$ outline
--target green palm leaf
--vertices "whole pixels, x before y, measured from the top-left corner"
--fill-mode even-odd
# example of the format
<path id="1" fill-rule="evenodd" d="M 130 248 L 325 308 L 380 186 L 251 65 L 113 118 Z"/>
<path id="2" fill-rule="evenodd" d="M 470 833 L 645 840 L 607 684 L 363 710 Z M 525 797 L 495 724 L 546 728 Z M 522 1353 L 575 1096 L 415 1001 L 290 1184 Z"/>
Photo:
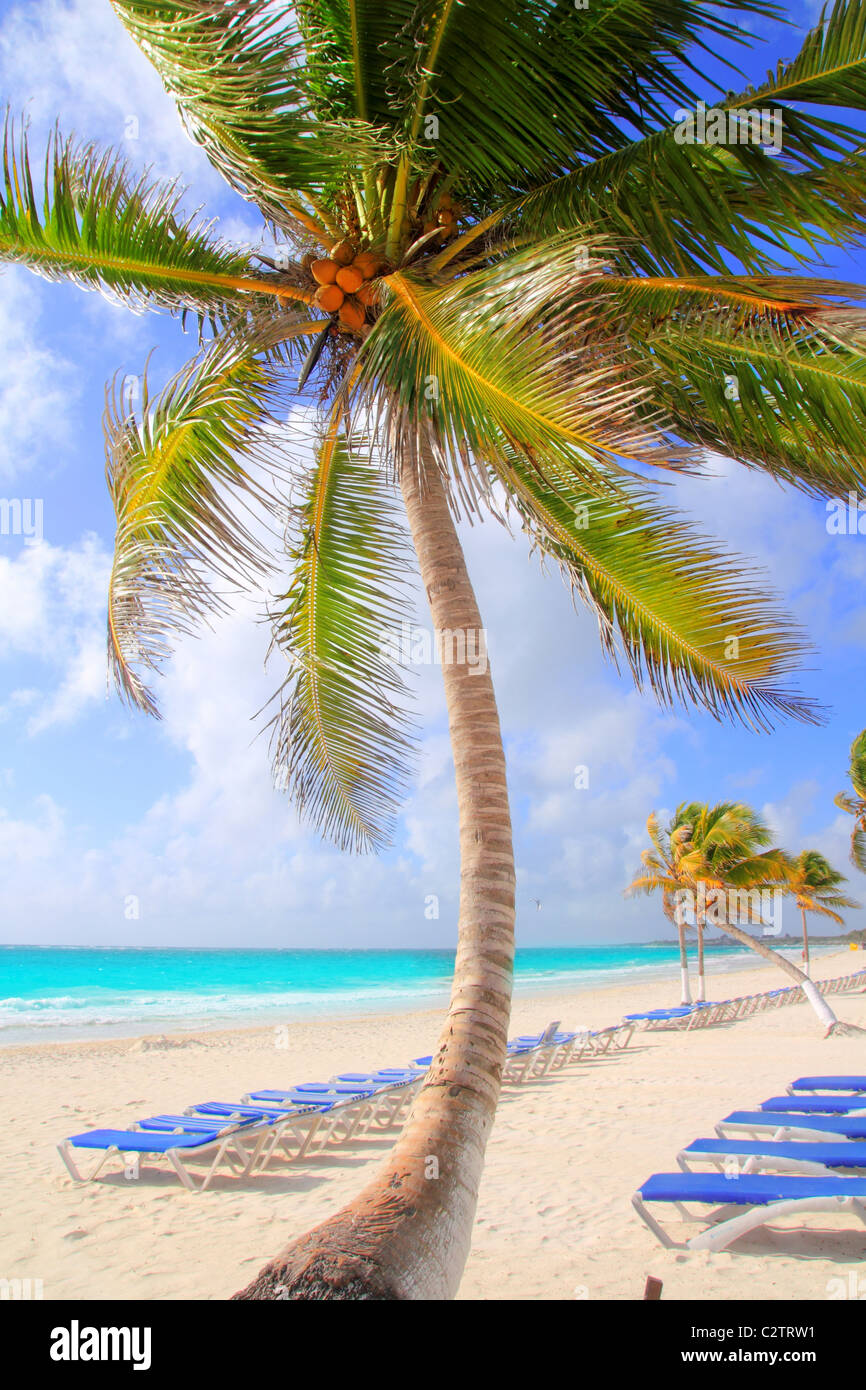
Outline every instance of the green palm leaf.
<path id="1" fill-rule="evenodd" d="M 288 230 L 308 229 L 325 241 L 332 229 L 321 221 L 316 205 L 298 195 L 319 192 L 341 181 L 349 168 L 374 162 L 393 150 L 389 142 L 367 122 L 334 116 L 330 100 L 320 87 L 311 37 L 299 27 L 298 12 L 306 7 L 277 0 L 244 0 L 225 6 L 208 0 L 110 0 L 120 19 L 156 68 L 190 132 L 230 183 L 246 196 L 252 196 L 268 217 Z"/>
<path id="2" fill-rule="evenodd" d="M 748 270 L 767 272 L 789 257 L 804 261 L 817 244 L 864 234 L 862 134 L 854 127 L 803 112 L 792 102 L 864 109 L 866 105 L 866 3 L 862 0 L 838 0 L 831 13 L 810 31 L 799 55 L 760 85 L 718 102 L 715 107 L 738 117 L 754 110 L 781 113 L 781 152 L 773 159 L 751 140 L 717 144 L 678 142 L 677 128 L 694 101 L 683 101 L 675 123 L 646 133 L 622 149 L 613 149 L 536 188 L 516 206 L 520 221 L 542 234 L 567 225 L 583 225 L 617 243 L 618 265 L 652 273 L 684 274 L 709 268 L 724 274 L 732 257 Z"/>
<path id="3" fill-rule="evenodd" d="M 823 10 L 819 21 L 809 32 L 797 57 L 787 65 L 780 63 L 775 73 L 769 73 L 766 82 L 748 94 L 764 102 L 769 99 L 787 102 L 813 103 L 860 110 L 866 108 L 866 3 L 862 0 L 836 0 L 829 13 Z"/>
<path id="4" fill-rule="evenodd" d="M 863 828 L 857 827 L 852 834 L 851 843 L 851 860 L 855 867 L 862 873 L 866 873 L 866 832 Z"/>
<path id="5" fill-rule="evenodd" d="M 849 775 L 854 788 L 860 798 L 866 798 L 866 729 L 857 736 L 852 744 L 850 752 Z"/>
<path id="6" fill-rule="evenodd" d="M 4 132 L 4 175 L 0 201 L 0 260 L 24 264 L 49 279 L 71 279 L 85 288 L 100 288 L 135 308 L 150 306 L 185 312 L 191 310 L 223 320 L 239 314 L 250 304 L 250 292 L 273 298 L 312 299 L 310 293 L 289 284 L 285 277 L 253 277 L 248 257 L 213 238 L 206 224 L 177 212 L 185 190 L 178 185 L 133 178 L 126 164 L 110 151 L 101 154 L 55 135 L 48 147 L 41 186 L 34 182 L 26 134 L 17 141 L 8 114 Z"/>
<path id="7" fill-rule="evenodd" d="M 695 99 L 682 74 L 688 64 L 680 61 L 693 41 L 739 36 L 736 26 L 721 13 L 731 5 L 709 7 L 686 0 L 595 0 L 586 10 L 553 0 L 503 0 L 494 6 L 482 0 L 422 0 L 398 42 L 386 45 L 390 75 L 397 90 L 412 87 L 408 133 L 425 139 L 424 122 L 432 118 L 438 123 L 427 145 L 446 169 L 460 169 L 462 182 L 479 194 L 503 192 L 561 172 L 579 156 L 586 158 L 626 143 L 625 123 L 643 131 L 650 122 L 663 121 L 667 106 Z M 748 5 L 756 13 L 769 14 L 770 6 Z"/>
<path id="8" fill-rule="evenodd" d="M 620 644 L 638 686 L 649 685 L 663 702 L 692 701 L 718 717 L 731 713 L 753 727 L 768 728 L 774 717 L 791 716 L 815 723 L 820 715 L 813 704 L 783 684 L 803 654 L 804 642 L 800 630 L 775 607 L 766 587 L 749 574 L 741 558 L 725 553 L 645 489 L 630 484 L 625 495 L 596 497 L 564 479 L 553 488 L 515 456 L 511 469 L 496 474 L 516 500 L 528 530 L 541 552 L 558 560 L 567 580 L 597 614 L 603 647 L 615 659 Z"/>
<path id="9" fill-rule="evenodd" d="M 807 307 L 795 316 L 769 314 L 744 323 L 717 313 L 688 323 L 669 320 L 656 330 L 648 332 L 642 346 L 650 355 L 660 377 L 655 399 L 666 408 L 679 436 L 692 442 L 708 445 L 820 496 L 833 496 L 866 486 L 862 441 L 866 420 L 866 352 L 832 339 L 823 331 L 824 311 Z"/>
<path id="10" fill-rule="evenodd" d="M 389 643 L 405 618 L 406 541 L 386 477 L 354 440 L 351 447 L 341 432 L 341 412 L 336 412 L 321 444 L 315 466 L 305 481 L 305 499 L 298 513 L 294 548 L 289 552 L 294 568 L 291 587 L 273 608 L 274 642 L 290 662 L 291 672 L 279 694 L 280 708 L 274 722 L 274 769 L 278 782 L 291 792 L 300 812 L 344 849 L 378 848 L 386 843 L 406 788 L 410 765 L 410 729 L 404 712 L 405 688 L 396 664 L 389 658 Z"/>
<path id="11" fill-rule="evenodd" d="M 595 289 L 605 263 L 588 253 L 586 241 L 571 236 L 552 239 L 440 287 L 433 287 L 403 271 L 384 280 L 388 304 L 363 348 L 360 370 L 369 390 L 383 393 L 396 409 L 432 420 L 442 446 L 450 452 L 456 472 L 470 455 L 489 464 L 519 452 L 536 468 L 555 469 L 582 479 L 587 486 L 611 491 L 623 459 L 671 465 L 678 451 L 664 446 L 646 405 L 646 376 L 624 367 L 626 345 L 608 325 Z"/>
<path id="12" fill-rule="evenodd" d="M 859 908 L 860 903 L 839 890 L 846 881 L 845 876 L 833 867 L 822 854 L 813 850 L 805 850 L 790 862 L 789 890 L 803 910 L 826 916 L 839 923 L 844 922 L 839 910 Z"/>
<path id="13" fill-rule="evenodd" d="M 315 331 L 315 324 L 283 325 L 256 339 L 229 333 L 190 362 L 151 402 L 145 375 L 141 420 L 132 418 L 127 403 L 115 393 L 106 410 L 107 480 L 118 523 L 108 605 L 109 662 L 119 694 L 130 704 L 156 716 L 157 706 L 146 682 L 147 675 L 160 673 L 171 650 L 171 636 L 192 631 L 201 620 L 225 606 L 217 582 L 234 589 L 259 584 L 269 568 L 268 551 L 254 516 L 274 512 L 277 502 L 267 478 L 253 463 L 266 465 L 271 478 L 279 473 L 267 427 L 274 425 L 272 411 L 281 403 L 286 361 L 274 340 Z"/>

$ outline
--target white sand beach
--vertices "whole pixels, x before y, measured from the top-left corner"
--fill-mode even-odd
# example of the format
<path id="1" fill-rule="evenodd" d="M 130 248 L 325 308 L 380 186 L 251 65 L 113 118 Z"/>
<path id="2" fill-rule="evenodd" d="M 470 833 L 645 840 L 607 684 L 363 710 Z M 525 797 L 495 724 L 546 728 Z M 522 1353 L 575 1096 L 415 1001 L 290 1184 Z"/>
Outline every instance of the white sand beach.
<path id="1" fill-rule="evenodd" d="M 0 1130 L 0 1278 L 41 1279 L 45 1299 L 223 1299 L 242 1286 L 287 1238 L 308 1228 L 356 1192 L 391 1141 L 380 1134 L 244 1181 L 221 1176 L 201 1195 L 189 1194 L 165 1170 L 129 1182 L 117 1171 L 86 1187 L 73 1184 L 54 1149 L 58 1140 L 91 1127 L 119 1127 L 147 1115 L 210 1099 L 234 1100 L 248 1090 L 326 1078 L 341 1070 L 401 1064 L 433 1047 L 440 1015 L 426 1012 L 288 1023 L 278 1036 L 271 1028 L 180 1036 L 171 1045 L 125 1040 L 7 1048 L 0 1052 L 0 1108 L 9 1121 Z M 637 1033 L 627 1051 L 571 1066 L 553 1076 L 505 1091 L 488 1151 L 474 1242 L 460 1295 L 463 1299 L 638 1299 L 649 1273 L 664 1281 L 664 1299 L 826 1299 L 835 1280 L 863 1270 L 866 1230 L 849 1217 L 812 1216 L 751 1235 L 723 1254 L 665 1252 L 632 1212 L 630 1194 L 652 1172 L 674 1170 L 677 1151 L 695 1137 L 712 1135 L 714 1124 L 731 1109 L 755 1106 L 801 1073 L 866 1071 L 866 1039 L 854 1036 L 823 1039 L 812 1011 L 805 1003 L 703 1031 Z M 645 982 L 516 1000 L 511 1033 L 537 1030 L 554 1017 L 570 1025 L 605 1026 L 634 1010 L 677 1002 L 674 982 Z M 785 982 L 763 967 L 711 976 L 711 998 L 770 989 Z M 840 951 L 815 961 L 815 979 L 845 974 L 866 964 L 866 952 Z M 866 1027 L 866 992 L 831 1000 L 840 1018 Z"/>

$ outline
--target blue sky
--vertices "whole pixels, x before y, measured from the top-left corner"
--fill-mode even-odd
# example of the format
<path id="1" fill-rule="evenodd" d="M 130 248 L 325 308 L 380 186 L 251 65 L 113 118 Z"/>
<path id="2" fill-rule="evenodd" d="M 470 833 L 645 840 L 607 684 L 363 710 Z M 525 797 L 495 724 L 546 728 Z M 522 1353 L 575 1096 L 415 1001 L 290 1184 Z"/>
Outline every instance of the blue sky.
<path id="1" fill-rule="evenodd" d="M 271 789 L 267 747 L 253 716 L 282 680 L 278 665 L 264 666 L 268 638 L 254 604 L 241 608 L 200 640 L 181 643 L 161 690 L 163 722 L 128 713 L 106 689 L 104 606 L 114 524 L 105 484 L 101 425 L 104 385 L 117 372 L 139 375 L 152 348 L 152 379 L 157 386 L 193 352 L 194 344 L 168 316 L 135 316 L 92 295 L 12 269 L 0 276 L 0 497 L 43 501 L 43 541 L 0 535 L 0 939 L 6 942 L 150 945 L 445 946 L 455 939 L 457 875 L 456 805 L 438 670 L 418 672 L 416 709 L 424 732 L 417 781 L 397 828 L 394 848 L 377 859 L 344 857 L 299 825 L 290 804 Z M 817 645 L 802 685 L 831 708 L 823 729 L 789 726 L 764 737 L 689 712 L 662 710 L 601 659 L 592 617 L 574 609 L 556 574 L 542 575 L 524 547 L 493 522 L 465 530 L 466 551 L 485 622 L 507 745 L 518 865 L 518 935 L 523 945 L 636 940 L 664 935 L 654 901 L 624 902 L 621 890 L 638 863 L 647 813 L 690 799 L 746 798 L 765 811 L 786 848 L 818 847 L 844 868 L 850 822 L 831 803 L 845 783 L 848 745 L 863 724 L 865 618 L 860 600 L 866 561 L 866 535 L 828 536 L 826 508 L 719 458 L 708 478 L 677 483 L 678 501 L 710 531 L 765 567 Z M 257 241 L 256 210 L 233 195 L 185 136 L 157 79 L 103 0 L 0 2 L 0 89 L 14 108 L 28 110 L 37 137 L 59 116 L 63 130 L 122 147 L 134 163 L 190 183 L 189 206 L 205 204 L 225 237 Z M 749 29 L 772 32 L 772 45 L 739 58 L 751 79 L 796 51 L 802 33 L 749 20 Z M 826 272 L 862 281 L 863 255 L 838 257 Z M 814 22 L 818 5 L 791 6 L 796 22 Z M 589 787 L 573 786 L 579 763 L 589 768 Z M 438 898 L 439 918 L 428 916 L 430 896 Z M 866 926 L 861 911 L 848 924 Z"/>

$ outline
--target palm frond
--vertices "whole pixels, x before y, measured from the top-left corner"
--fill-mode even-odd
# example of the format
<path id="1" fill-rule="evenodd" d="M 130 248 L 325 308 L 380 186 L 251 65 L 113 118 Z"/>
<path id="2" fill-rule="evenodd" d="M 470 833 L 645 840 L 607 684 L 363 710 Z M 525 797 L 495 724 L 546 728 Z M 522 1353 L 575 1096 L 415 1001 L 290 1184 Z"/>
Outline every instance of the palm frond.
<path id="1" fill-rule="evenodd" d="M 294 569 L 291 586 L 272 608 L 274 643 L 290 662 L 290 673 L 279 694 L 280 707 L 273 725 L 274 770 L 278 783 L 290 791 L 302 815 L 343 848 L 358 850 L 382 847 L 389 839 L 392 823 L 404 795 L 411 762 L 411 730 L 405 714 L 405 686 L 391 654 L 407 612 L 404 585 L 407 568 L 406 539 L 386 476 L 354 439 L 350 445 L 343 431 L 342 411 L 333 412 L 314 466 L 305 481 L 305 497 L 297 516 L 290 558 Z"/>
<path id="2" fill-rule="evenodd" d="M 863 111 L 866 106 L 866 0 L 837 0 L 829 16 L 822 15 L 792 63 L 780 65 L 762 85 L 728 95 L 711 109 L 723 113 L 729 133 L 721 145 L 685 138 L 694 101 L 682 101 L 674 122 L 651 131 L 641 127 L 641 138 L 603 153 L 538 186 L 518 204 L 520 221 L 540 234 L 567 226 L 582 225 L 617 242 L 619 268 L 630 266 L 647 274 L 682 274 L 709 269 L 724 274 L 732 258 L 749 271 L 764 273 L 792 257 L 804 262 L 819 244 L 863 237 L 866 227 L 862 190 L 865 163 L 860 129 L 800 109 L 803 103 Z M 772 121 L 776 156 L 770 157 L 752 136 L 751 124 L 763 114 Z"/>
<path id="3" fill-rule="evenodd" d="M 640 346 L 652 359 L 658 374 L 657 403 L 665 408 L 679 438 L 711 447 L 818 496 L 833 497 L 866 487 L 866 470 L 862 446 L 866 417 L 866 337 L 862 349 L 838 340 L 824 327 L 826 310 L 806 308 L 796 315 L 770 314 L 743 322 L 717 313 L 689 321 L 668 320 L 648 332 Z"/>
<path id="4" fill-rule="evenodd" d="M 180 314 L 191 311 L 223 321 L 241 314 L 251 302 L 251 294 L 311 302 L 313 295 L 278 276 L 253 275 L 248 257 L 212 236 L 207 224 L 178 210 L 185 191 L 176 183 L 152 182 L 146 177 L 134 178 L 125 162 L 110 150 L 101 153 L 55 134 L 48 144 L 41 183 L 34 182 L 26 131 L 16 138 L 13 122 L 7 113 L 3 145 L 3 187 L 0 193 L 0 259 L 25 265 L 49 279 L 70 279 L 85 288 L 100 289 L 135 309 L 158 306 Z"/>
<path id="5" fill-rule="evenodd" d="M 483 0 L 420 0 L 411 23 L 385 49 L 396 106 L 407 105 L 408 130 L 413 139 L 425 136 L 425 121 L 437 122 L 426 146 L 446 169 L 460 170 L 461 184 L 479 196 L 513 190 L 570 168 L 576 156 L 586 158 L 627 143 L 626 125 L 642 131 L 663 118 L 668 107 L 695 99 L 684 77 L 702 41 L 740 37 L 734 22 L 722 13 L 734 6 L 705 6 L 689 0 L 596 0 L 584 11 L 556 0 L 503 0 L 494 6 Z M 755 3 L 752 12 L 767 15 L 772 7 Z M 401 101 L 405 89 L 412 91 L 409 103 Z"/>
<path id="6" fill-rule="evenodd" d="M 863 730 L 852 743 L 850 752 L 849 775 L 855 791 L 861 799 L 866 799 L 866 730 Z"/>
<path id="7" fill-rule="evenodd" d="M 156 716 L 159 710 L 146 678 L 162 672 L 174 636 L 188 632 L 225 606 L 218 582 L 232 590 L 259 585 L 271 565 L 261 521 L 278 506 L 272 483 L 279 471 L 268 432 L 286 380 L 285 362 L 275 348 L 274 328 L 262 338 L 229 333 L 198 355 L 151 401 L 145 373 L 141 417 L 137 421 L 117 389 L 106 401 L 107 480 L 118 523 L 108 605 L 109 663 L 119 693 L 129 704 Z M 281 323 L 277 334 L 288 339 L 293 329 Z M 302 324 L 295 330 L 308 333 L 311 326 Z"/>
<path id="8" fill-rule="evenodd" d="M 615 496 L 593 496 L 572 481 L 559 480 L 553 488 L 514 454 L 510 470 L 497 470 L 497 476 L 514 497 L 535 545 L 558 562 L 568 582 L 597 615 L 603 648 L 615 661 L 621 648 L 638 687 L 649 686 L 661 701 L 696 704 L 718 717 L 732 714 L 750 726 L 766 730 L 778 716 L 819 722 L 817 706 L 787 686 L 787 679 L 800 662 L 807 645 L 798 627 L 776 607 L 772 595 L 740 558 L 722 551 L 670 508 L 661 506 L 650 491 L 631 483 Z"/>
<path id="9" fill-rule="evenodd" d="M 726 886 L 737 888 L 759 888 L 786 884 L 788 877 L 788 860 L 783 850 L 771 849 L 757 855 L 748 855 L 721 866 L 714 864 L 713 868 L 719 875 L 720 881 Z"/>
<path id="10" fill-rule="evenodd" d="M 648 400 L 648 374 L 625 366 L 627 345 L 605 324 L 596 288 L 605 262 L 588 253 L 585 241 L 571 236 L 551 239 L 442 286 L 431 286 L 407 272 L 397 272 L 382 282 L 386 306 L 363 348 L 360 367 L 367 389 L 393 401 L 393 408 L 430 422 L 458 474 L 470 455 L 489 464 L 518 452 L 536 469 L 552 469 L 582 480 L 587 487 L 612 491 L 625 463 L 683 464 L 682 451 L 663 443 Z M 487 474 L 476 471 L 483 488 Z"/>
<path id="11" fill-rule="evenodd" d="M 828 14 L 824 8 L 818 21 L 809 32 L 798 55 L 788 64 L 779 63 L 776 71 L 768 73 L 766 81 L 745 95 L 763 104 L 769 100 L 825 105 L 856 110 L 866 109 L 866 2 L 862 0 L 836 0 Z"/>
<path id="12" fill-rule="evenodd" d="M 329 235 L 308 197 L 342 181 L 348 169 L 371 165 L 393 149 L 382 133 L 366 122 L 336 114 L 328 92 L 322 90 L 313 41 L 299 24 L 299 6 L 280 0 L 239 0 L 229 5 L 206 0 L 110 0 L 121 21 L 151 61 L 176 102 L 187 129 L 232 186 L 255 201 L 270 219 L 290 232 L 302 227 L 325 241 Z"/>
<path id="13" fill-rule="evenodd" d="M 866 873 L 866 829 L 859 827 L 854 830 L 851 839 L 851 862 L 861 873 Z"/>

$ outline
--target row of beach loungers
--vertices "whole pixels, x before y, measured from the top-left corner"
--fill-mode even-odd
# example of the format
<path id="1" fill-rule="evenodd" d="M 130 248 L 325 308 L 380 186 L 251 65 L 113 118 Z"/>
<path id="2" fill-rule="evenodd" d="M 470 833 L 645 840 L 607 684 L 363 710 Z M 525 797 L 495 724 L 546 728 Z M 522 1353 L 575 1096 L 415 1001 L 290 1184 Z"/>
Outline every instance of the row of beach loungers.
<path id="1" fill-rule="evenodd" d="M 747 1018 L 758 1012 L 805 1002 L 806 997 L 802 986 L 793 986 L 722 1001 L 705 1001 L 663 1009 L 658 1009 L 627 1015 L 624 1021 L 639 1025 L 644 1029 L 676 1029 L 689 1030 Z M 866 987 L 866 969 L 845 976 L 815 982 L 817 990 L 824 995 L 855 991 Z"/>
<path id="2" fill-rule="evenodd" d="M 294 1163 L 333 1145 L 347 1143 L 367 1133 L 401 1124 L 432 1062 L 432 1056 L 414 1058 L 407 1066 L 364 1073 L 342 1073 L 325 1082 L 303 1083 L 286 1090 L 250 1091 L 238 1102 L 207 1101 L 189 1106 L 182 1114 L 159 1114 L 138 1121 L 127 1129 L 94 1129 L 65 1139 L 57 1149 L 68 1171 L 76 1181 L 92 1181 L 110 1160 L 119 1159 L 129 1180 L 139 1178 L 143 1159 L 166 1162 L 189 1191 L 203 1191 L 222 1167 L 241 1178 L 263 1172 L 276 1157 Z M 557 1070 L 572 1062 L 626 1048 L 635 1028 L 627 1023 L 596 1031 L 560 1032 L 558 1020 L 536 1035 L 523 1035 L 509 1042 L 503 1081 L 517 1085 Z M 83 1174 L 74 1151 L 90 1151 L 98 1156 L 96 1166 Z M 190 1172 L 190 1163 L 206 1164 L 204 1171 Z"/>
<path id="3" fill-rule="evenodd" d="M 407 1066 L 364 1073 L 342 1073 L 325 1082 L 303 1083 L 287 1090 L 261 1090 L 248 1093 L 239 1101 L 210 1101 L 189 1106 L 183 1113 L 150 1116 L 125 1129 L 93 1129 L 66 1139 L 57 1147 L 64 1164 L 75 1181 L 91 1181 L 113 1157 L 120 1160 L 129 1179 L 139 1177 L 142 1159 L 166 1161 L 189 1191 L 204 1191 L 221 1166 L 239 1177 L 262 1173 L 277 1156 L 294 1163 L 335 1144 L 346 1143 L 372 1130 L 383 1130 L 401 1123 L 433 1060 L 428 1056 L 413 1059 Z M 502 1083 L 519 1085 L 559 1070 L 570 1063 L 597 1058 L 627 1048 L 636 1026 L 703 1026 L 694 1018 L 739 1018 L 757 1009 L 797 1002 L 798 989 L 773 991 L 747 999 L 629 1015 L 621 1023 L 604 1029 L 561 1032 L 558 1020 L 536 1035 L 522 1035 L 509 1042 Z M 866 970 L 819 985 L 825 993 L 865 986 Z M 88 1174 L 81 1173 L 73 1153 L 79 1149 L 98 1154 L 96 1165 Z M 189 1163 L 205 1163 L 204 1172 L 191 1173 Z M 861 1137 L 866 1141 L 866 1114 Z"/>
<path id="4" fill-rule="evenodd" d="M 656 1174 L 643 1183 L 632 1199 L 636 1211 L 663 1245 L 669 1248 L 723 1250 L 740 1236 L 779 1218 L 803 1213 L 853 1213 L 866 1225 L 866 1076 L 827 1076 L 802 1077 L 788 1085 L 787 1095 L 771 1097 L 755 1111 L 734 1111 L 716 1126 L 716 1137 L 696 1139 L 676 1156 L 680 1172 Z M 685 1222 L 711 1222 L 703 1232 L 681 1243 L 674 1240 L 647 1207 L 649 1203 L 675 1206 Z M 690 1214 L 686 1202 L 714 1208 L 709 1217 Z M 716 1171 L 693 1171 L 708 1166 Z"/>

